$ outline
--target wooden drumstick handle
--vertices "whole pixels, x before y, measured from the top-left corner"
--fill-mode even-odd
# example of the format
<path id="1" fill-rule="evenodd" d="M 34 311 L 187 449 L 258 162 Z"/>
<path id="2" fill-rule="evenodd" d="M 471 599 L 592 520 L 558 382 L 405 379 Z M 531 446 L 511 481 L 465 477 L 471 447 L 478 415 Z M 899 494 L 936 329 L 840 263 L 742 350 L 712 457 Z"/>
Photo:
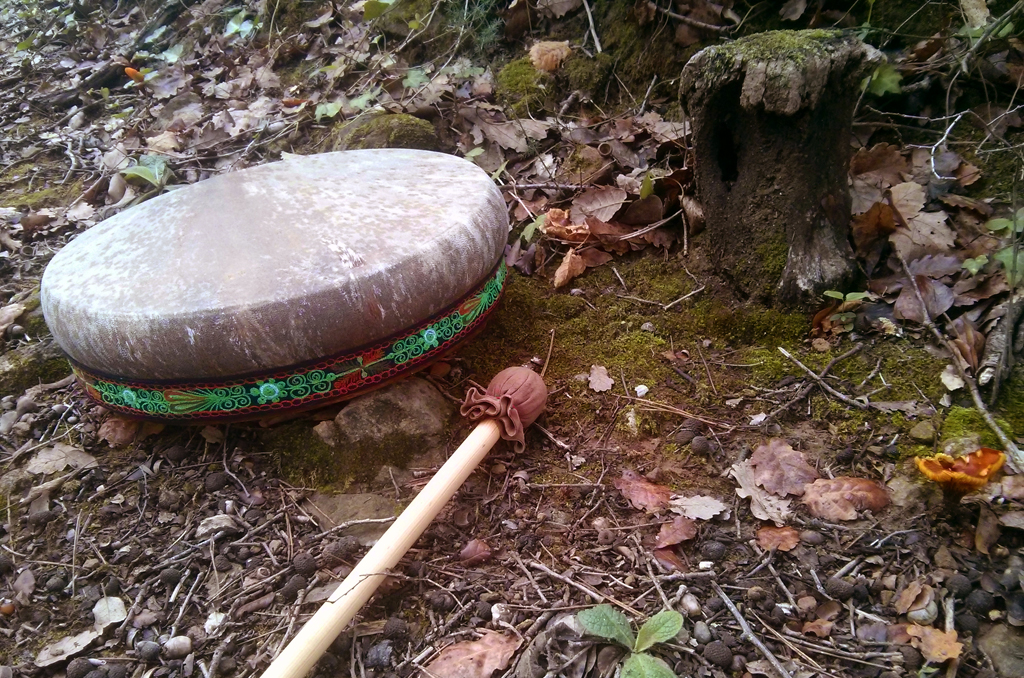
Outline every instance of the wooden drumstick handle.
<path id="1" fill-rule="evenodd" d="M 488 419 L 478 424 L 464 441 L 334 592 L 264 672 L 261 678 L 303 678 L 335 639 L 372 595 L 388 573 L 408 550 L 499 439 L 501 430 L 498 421 Z"/>

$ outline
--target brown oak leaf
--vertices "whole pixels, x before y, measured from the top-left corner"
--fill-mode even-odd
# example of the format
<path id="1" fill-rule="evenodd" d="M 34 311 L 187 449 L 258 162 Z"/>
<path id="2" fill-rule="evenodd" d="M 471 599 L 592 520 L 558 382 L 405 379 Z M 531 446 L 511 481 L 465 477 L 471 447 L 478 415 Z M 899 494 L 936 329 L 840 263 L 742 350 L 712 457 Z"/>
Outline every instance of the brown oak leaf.
<path id="1" fill-rule="evenodd" d="M 432 661 L 423 669 L 422 676 L 443 676 L 447 678 L 490 678 L 495 671 L 505 669 L 521 642 L 516 636 L 483 629 L 481 639 L 459 642 L 448 646 Z"/>
<path id="2" fill-rule="evenodd" d="M 940 664 L 950 659 L 955 659 L 959 657 L 964 646 L 957 641 L 957 631 L 944 632 L 932 627 L 911 625 L 906 628 L 907 635 L 911 636 L 911 644 L 918 649 L 928 662 Z"/>
<path id="3" fill-rule="evenodd" d="M 671 497 L 671 490 L 667 487 L 649 482 L 633 470 L 624 470 L 621 478 L 614 480 L 614 486 L 635 508 L 648 511 L 652 513 L 657 513 L 667 508 Z"/>
<path id="4" fill-rule="evenodd" d="M 856 520 L 858 510 L 878 511 L 889 505 L 890 499 L 885 488 L 878 483 L 869 479 L 839 476 L 833 479 L 819 479 L 806 486 L 802 500 L 813 516 L 826 520 Z"/>
<path id="5" fill-rule="evenodd" d="M 805 485 L 817 479 L 819 475 L 814 468 L 807 464 L 802 454 L 794 449 L 782 439 L 773 438 L 765 445 L 759 446 L 754 452 L 750 460 L 755 468 L 755 481 L 770 492 L 778 496 L 797 495 L 803 494 Z"/>
<path id="6" fill-rule="evenodd" d="M 813 634 L 820 638 L 825 638 L 829 636 L 833 627 L 833 622 L 820 619 L 816 619 L 816 620 L 805 622 L 802 628 L 802 633 L 806 635 Z"/>
<path id="7" fill-rule="evenodd" d="M 757 532 L 757 541 L 759 546 L 763 549 L 768 550 L 775 549 L 781 551 L 789 551 L 795 548 L 799 543 L 799 534 L 797 530 L 790 526 L 779 527 L 767 526 L 762 526 Z"/>
<path id="8" fill-rule="evenodd" d="M 697 528 L 694 520 L 681 516 L 677 516 L 672 522 L 663 524 L 657 536 L 655 546 L 659 549 L 671 546 L 693 538 L 697 533 Z"/>

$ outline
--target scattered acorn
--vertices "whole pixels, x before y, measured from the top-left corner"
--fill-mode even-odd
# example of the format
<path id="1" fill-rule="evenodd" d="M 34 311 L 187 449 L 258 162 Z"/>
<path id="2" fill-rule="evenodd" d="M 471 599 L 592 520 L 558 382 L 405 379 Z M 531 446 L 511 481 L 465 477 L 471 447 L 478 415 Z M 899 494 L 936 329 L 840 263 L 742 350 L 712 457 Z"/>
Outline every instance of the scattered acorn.
<path id="1" fill-rule="evenodd" d="M 385 623 L 382 631 L 385 638 L 394 639 L 401 639 L 407 636 L 409 632 L 409 626 L 407 622 L 397 617 L 389 617 Z"/>
<path id="2" fill-rule="evenodd" d="M 972 587 L 969 578 L 961 573 L 958 572 L 953 574 L 947 579 L 945 583 L 948 590 L 955 598 L 962 599 L 970 593 Z"/>
<path id="3" fill-rule="evenodd" d="M 965 603 L 966 607 L 973 612 L 981 616 L 986 616 L 994 607 L 994 599 L 992 595 L 981 589 L 976 589 L 967 596 Z"/>
<path id="4" fill-rule="evenodd" d="M 224 488 L 228 483 L 229 479 L 226 473 L 220 472 L 214 472 L 206 476 L 204 483 L 206 491 L 211 493 L 216 492 Z"/>
<path id="5" fill-rule="evenodd" d="M 730 668 L 733 660 L 733 652 L 723 641 L 714 641 L 709 643 L 704 647 L 703 656 L 709 663 L 722 668 Z"/>
<path id="6" fill-rule="evenodd" d="M 151 641 L 141 641 L 136 646 L 135 651 L 140 660 L 147 662 L 156 662 L 159 658 L 161 649 L 158 643 Z"/>
<path id="7" fill-rule="evenodd" d="M 701 554 L 704 559 L 712 561 L 717 561 L 723 558 L 727 551 L 727 546 L 720 541 L 710 541 L 704 542 L 701 547 Z"/>
<path id="8" fill-rule="evenodd" d="M 180 581 L 182 575 L 181 571 L 174 568 L 167 568 L 159 572 L 158 579 L 168 587 L 172 587 Z"/>
<path id="9" fill-rule="evenodd" d="M 968 612 L 964 612 L 956 615 L 954 619 L 956 629 L 964 633 L 973 635 L 978 632 L 980 625 L 978 618 L 974 615 Z"/>
<path id="10" fill-rule="evenodd" d="M 849 600 L 854 595 L 854 585 L 846 580 L 840 578 L 832 577 L 827 580 L 824 586 L 826 593 L 831 597 L 842 602 Z"/>
<path id="11" fill-rule="evenodd" d="M 300 591 L 304 590 L 307 584 L 306 578 L 300 574 L 296 574 L 291 577 L 279 591 L 281 598 L 288 602 L 293 601 Z"/>
<path id="12" fill-rule="evenodd" d="M 709 439 L 703 436 L 695 436 L 690 442 L 690 446 L 693 453 L 703 455 L 708 454 L 711 450 L 711 445 Z"/>
<path id="13" fill-rule="evenodd" d="M 915 674 L 921 666 L 923 662 L 923 658 L 920 652 L 910 645 L 897 645 L 896 648 L 903 656 L 904 661 L 903 664 L 906 671 L 911 674 Z"/>
<path id="14" fill-rule="evenodd" d="M 65 670 L 66 678 L 84 678 L 94 667 L 88 659 L 82 657 L 78 657 L 70 661 Z"/>
<path id="15" fill-rule="evenodd" d="M 298 551 L 292 559 L 292 565 L 297 573 L 304 576 L 312 576 L 317 570 L 317 565 L 316 558 L 307 551 Z"/>
<path id="16" fill-rule="evenodd" d="M 127 678 L 129 666 L 125 663 L 119 662 L 112 662 L 107 665 L 107 678 Z"/>

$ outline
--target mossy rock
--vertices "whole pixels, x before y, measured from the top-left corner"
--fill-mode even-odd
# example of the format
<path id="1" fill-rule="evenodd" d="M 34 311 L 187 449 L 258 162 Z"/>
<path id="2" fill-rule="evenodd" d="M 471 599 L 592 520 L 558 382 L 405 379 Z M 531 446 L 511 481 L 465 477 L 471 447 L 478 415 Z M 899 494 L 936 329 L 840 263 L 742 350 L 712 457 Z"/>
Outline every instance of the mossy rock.
<path id="1" fill-rule="evenodd" d="M 602 91 L 610 76 L 614 63 L 614 58 L 606 53 L 597 54 L 593 59 L 580 54 L 573 53 L 563 64 L 562 69 L 569 84 L 570 89 L 574 91 L 581 91 L 593 96 Z"/>
<path id="2" fill-rule="evenodd" d="M 46 339 L 21 346 L 0 356 L 0 395 L 16 395 L 35 385 L 58 381 L 71 373 L 70 365 L 61 350 L 52 339 Z"/>
<path id="3" fill-rule="evenodd" d="M 440 144 L 434 128 L 429 122 L 407 114 L 396 114 L 376 113 L 357 117 L 353 120 L 344 124 L 337 132 L 332 147 L 333 151 L 362 149 L 399 148 L 433 151 L 439 150 Z"/>
<path id="4" fill-rule="evenodd" d="M 940 448 L 948 453 L 959 454 L 966 454 L 974 451 L 979 445 L 990 448 L 1001 449 L 1001 444 L 997 436 L 987 425 L 981 413 L 976 408 L 953 406 L 948 411 L 941 427 Z M 995 422 L 1010 438 L 1014 437 L 1013 428 L 1004 420 L 996 416 Z"/>
<path id="5" fill-rule="evenodd" d="M 554 101 L 551 93 L 554 80 L 551 75 L 536 69 L 528 56 L 510 62 L 498 72 L 496 80 L 495 94 L 499 102 L 511 108 L 512 112 L 521 117 L 535 115 L 543 109 L 553 107 Z"/>

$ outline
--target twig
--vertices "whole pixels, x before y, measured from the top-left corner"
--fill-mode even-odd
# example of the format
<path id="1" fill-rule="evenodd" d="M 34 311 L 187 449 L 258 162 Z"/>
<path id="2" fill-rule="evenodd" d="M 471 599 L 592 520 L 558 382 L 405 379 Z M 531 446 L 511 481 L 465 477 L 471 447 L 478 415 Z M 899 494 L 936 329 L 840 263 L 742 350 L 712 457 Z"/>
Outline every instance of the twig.
<path id="1" fill-rule="evenodd" d="M 732 32 L 733 27 L 725 26 L 719 26 L 702 22 L 661 7 L 653 2 L 647 4 L 660 12 L 683 23 L 699 29 L 720 33 Z"/>
<path id="2" fill-rule="evenodd" d="M 715 396 L 719 395 L 715 384 L 706 361 L 703 355 L 702 350 L 700 346 L 700 340 L 695 344 L 699 355 L 705 368 L 706 373 Z"/>
<path id="3" fill-rule="evenodd" d="M 703 291 L 707 286 L 703 285 L 698 288 L 683 296 L 663 306 L 663 310 L 668 310 L 677 304 Z"/>
<path id="4" fill-rule="evenodd" d="M 587 15 L 591 34 L 594 40 L 596 53 L 602 53 L 602 48 L 596 29 L 591 9 L 588 0 L 583 0 L 583 4 Z"/>
<path id="5" fill-rule="evenodd" d="M 552 353 L 555 334 L 555 329 L 553 328 L 550 332 L 550 339 L 548 351 L 540 375 L 543 378 L 546 373 Z"/>
<path id="6" fill-rule="evenodd" d="M 848 405 L 864 410 L 869 408 L 869 405 L 853 399 L 839 392 L 824 382 L 825 381 L 809 368 L 793 356 L 781 346 L 777 349 L 786 357 L 803 370 L 823 388 L 827 392 Z"/>
<path id="7" fill-rule="evenodd" d="M 913 276 L 903 255 L 896 252 L 905 273 L 910 281 L 910 286 L 914 291 L 922 312 L 922 318 L 925 325 L 942 345 L 954 356 L 952 362 L 959 376 L 968 387 L 975 405 L 986 423 L 1000 441 L 1008 455 L 1010 466 L 1018 473 L 1024 471 L 1024 456 L 1016 445 L 995 421 L 985 404 L 982 398 L 976 382 L 972 376 L 967 374 L 963 366 L 961 354 L 942 332 L 935 325 L 926 306 L 921 292 Z M 1024 6 L 1024 0 L 1019 4 Z"/>
<path id="8" fill-rule="evenodd" d="M 619 281 L 625 291 L 628 293 L 629 289 L 619 272 L 618 272 L 616 267 L 612 266 L 613 273 Z"/>
<path id="9" fill-rule="evenodd" d="M 573 447 L 557 438 L 547 429 L 539 424 L 535 423 L 534 427 L 541 431 L 544 435 L 558 447 L 567 452 L 573 452 Z"/>
<path id="10" fill-rule="evenodd" d="M 746 620 L 743 617 L 735 605 L 722 589 L 716 581 L 712 580 L 710 583 L 718 596 L 725 604 L 742 629 L 742 637 L 752 644 L 783 678 L 792 678 L 792 676 L 760 639 L 755 636 Z"/>
<path id="11" fill-rule="evenodd" d="M 541 571 L 553 578 L 579 590 L 598 603 L 608 602 L 613 604 L 639 618 L 643 616 L 639 611 L 609 596 L 605 596 L 590 588 L 565 576 L 555 572 L 538 561 L 531 561 L 530 566 L 537 570 Z"/>

